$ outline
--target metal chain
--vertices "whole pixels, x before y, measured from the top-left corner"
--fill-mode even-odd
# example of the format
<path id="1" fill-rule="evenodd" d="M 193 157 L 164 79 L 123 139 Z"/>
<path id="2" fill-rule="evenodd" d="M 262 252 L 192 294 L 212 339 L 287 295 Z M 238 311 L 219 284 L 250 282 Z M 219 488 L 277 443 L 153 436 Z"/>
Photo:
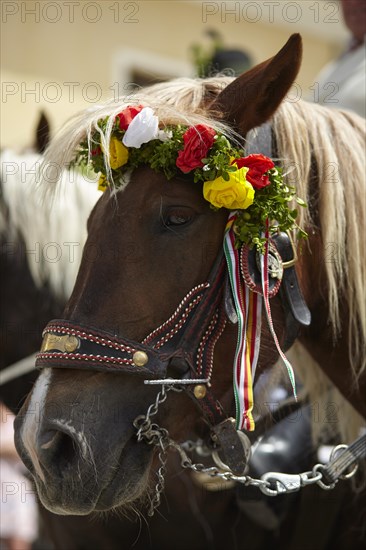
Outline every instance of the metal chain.
<path id="1" fill-rule="evenodd" d="M 157 414 L 159 406 L 167 400 L 167 392 L 171 390 L 180 392 L 182 390 L 173 386 L 162 385 L 161 391 L 158 392 L 154 403 L 149 406 L 146 415 L 140 415 L 134 420 L 133 424 L 137 431 L 137 439 L 140 443 L 143 439 L 147 444 L 156 446 L 160 448 L 158 456 L 160 465 L 156 475 L 158 479 L 155 488 L 155 493 L 151 501 L 148 514 L 151 518 L 154 514 L 154 510 L 160 505 L 161 499 L 161 495 L 165 486 L 165 480 L 167 457 L 167 450 L 172 444 L 168 431 L 157 424 L 150 421 L 151 417 Z"/>
<path id="2" fill-rule="evenodd" d="M 316 484 L 326 491 L 334 488 L 338 480 L 330 484 L 324 483 L 322 470 L 327 466 L 319 463 L 315 465 L 312 470 L 296 474 L 290 474 L 278 472 L 269 472 L 262 475 L 260 480 L 247 475 L 241 476 L 236 475 L 230 471 L 221 470 L 216 467 L 207 467 L 200 463 L 193 463 L 187 452 L 195 451 L 202 456 L 210 455 L 209 449 L 200 439 L 195 442 L 190 440 L 180 444 L 171 439 L 168 431 L 157 424 L 151 422 L 150 418 L 157 414 L 159 406 L 167 400 L 167 392 L 171 390 L 176 391 L 183 391 L 176 387 L 163 385 L 161 391 L 157 394 L 155 402 L 149 406 L 146 415 L 140 415 L 132 422 L 137 431 L 137 440 L 160 448 L 159 456 L 160 466 L 157 473 L 158 480 L 155 487 L 155 494 L 151 502 L 148 515 L 153 516 L 155 510 L 161 502 L 161 494 L 164 490 L 167 458 L 167 451 L 171 448 L 179 453 L 182 468 L 205 474 L 226 481 L 232 481 L 249 486 L 257 486 L 266 496 L 271 496 L 298 491 L 302 487 L 309 485 Z M 346 477 L 351 477 L 358 471 L 356 466 Z"/>

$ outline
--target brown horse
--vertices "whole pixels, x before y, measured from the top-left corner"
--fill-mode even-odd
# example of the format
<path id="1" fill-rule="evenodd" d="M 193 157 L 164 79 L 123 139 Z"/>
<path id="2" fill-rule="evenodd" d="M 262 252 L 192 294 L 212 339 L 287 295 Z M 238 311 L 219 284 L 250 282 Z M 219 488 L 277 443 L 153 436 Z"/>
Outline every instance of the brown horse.
<path id="1" fill-rule="evenodd" d="M 62 353 L 53 356 L 47 337 L 38 365 L 44 369 L 16 422 L 16 444 L 22 459 L 32 473 L 43 505 L 54 513 L 82 515 L 113 509 L 143 509 L 145 502 L 156 499 L 163 484 L 166 442 L 209 438 L 210 429 L 222 444 L 225 460 L 237 472 L 237 463 L 225 447 L 224 438 L 236 454 L 238 442 L 223 417 L 235 417 L 231 367 L 236 346 L 236 326 L 223 317 L 230 312 L 221 305 L 226 301 L 225 273 L 219 260 L 228 213 L 224 208 L 216 211 L 202 198 L 202 186 L 179 176 L 170 181 L 147 166 L 140 166 L 129 175 L 122 189 L 108 189 L 96 205 L 88 221 L 88 243 L 98 252 L 92 260 L 84 255 L 73 293 L 64 311 L 64 320 L 49 324 L 48 335 L 62 340 Z M 365 416 L 365 380 L 362 356 L 365 333 L 362 288 L 364 218 L 363 121 L 350 113 L 334 112 L 302 102 L 292 103 L 284 100 L 298 72 L 301 59 L 301 39 L 295 34 L 278 54 L 235 80 L 215 78 L 199 81 L 181 80 L 144 89 L 136 101 L 153 108 L 163 123 L 214 126 L 231 138 L 234 130 L 249 142 L 256 128 L 269 121 L 275 145 L 274 155 L 290 167 L 288 178 L 295 181 L 299 195 L 307 200 L 309 208 L 299 221 L 310 235 L 296 262 L 296 273 L 312 318 L 311 326 L 301 328 L 298 339 L 359 413 Z M 67 164 L 97 119 L 115 115 L 128 105 L 128 100 L 85 115 L 67 129 L 48 154 L 53 163 Z M 227 518 L 233 505 L 231 497 L 217 497 L 209 521 L 221 548 L 225 542 L 223 518 Z M 281 343 L 288 347 L 290 329 L 283 300 L 278 293 L 270 302 L 275 331 Z M 264 319 L 257 378 L 275 364 L 278 353 Z M 195 361 L 206 354 L 202 343 L 213 331 L 215 341 L 207 340 L 211 384 L 208 390 Z M 143 380 L 169 378 L 182 381 L 175 391 L 163 392 Z M 200 314 L 189 318 L 181 339 L 175 340 L 185 321 L 184 308 L 190 311 L 194 299 L 204 304 Z M 193 542 L 194 533 L 183 532 L 180 549 Z M 235 520 L 231 525 L 240 538 L 246 528 Z M 184 385 L 183 380 L 200 378 L 196 385 Z M 216 431 L 216 415 L 225 429 Z M 177 499 L 182 518 L 186 506 Z M 74 352 L 82 340 L 84 353 Z M 196 548 L 209 547 L 198 540 Z M 145 415 L 146 425 L 141 424 L 141 415 Z M 150 415 L 157 424 L 148 424 Z"/>

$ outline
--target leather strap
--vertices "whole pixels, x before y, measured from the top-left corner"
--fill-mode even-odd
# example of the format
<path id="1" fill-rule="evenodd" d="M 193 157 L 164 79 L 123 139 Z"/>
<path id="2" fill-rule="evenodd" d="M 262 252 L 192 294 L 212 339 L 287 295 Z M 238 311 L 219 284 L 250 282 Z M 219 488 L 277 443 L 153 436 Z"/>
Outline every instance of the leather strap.
<path id="1" fill-rule="evenodd" d="M 267 122 L 258 127 L 248 132 L 246 139 L 245 151 L 246 155 L 255 154 L 262 154 L 270 158 L 274 157 L 273 156 L 272 131 L 271 123 Z"/>
<path id="2" fill-rule="evenodd" d="M 283 347 L 285 351 L 291 347 L 297 337 L 301 325 L 308 326 L 311 321 L 311 315 L 303 298 L 298 282 L 296 274 L 295 267 L 289 267 L 285 269 L 280 291 L 280 294 L 285 314 L 285 341 Z M 275 148 L 271 123 L 267 122 L 262 125 L 248 132 L 246 139 L 246 155 L 260 153 L 272 158 L 275 156 L 273 152 Z M 272 236 L 283 262 L 287 262 L 293 259 L 293 251 L 289 237 L 286 233 L 279 233 Z"/>
<path id="3" fill-rule="evenodd" d="M 56 367 L 115 372 L 127 372 L 142 375 L 146 377 L 160 377 L 165 375 L 169 357 L 158 351 L 146 345 L 123 338 L 118 338 L 108 332 L 81 324 L 77 324 L 67 320 L 53 320 L 46 327 L 43 333 L 44 339 L 41 350 L 36 359 L 36 368 Z M 76 337 L 76 348 L 70 351 L 62 350 L 61 340 L 63 336 Z M 137 351 L 144 352 L 148 355 L 148 365 L 137 367 L 133 359 L 134 355 Z"/>
<path id="4" fill-rule="evenodd" d="M 364 433 L 345 449 L 343 450 L 325 466 L 320 469 L 323 475 L 322 481 L 328 484 L 334 483 L 344 476 L 349 468 L 353 467 L 362 459 L 366 458 L 366 433 Z"/>
<path id="5" fill-rule="evenodd" d="M 187 377 L 194 379 L 198 377 L 210 380 L 212 373 L 215 344 L 224 330 L 226 319 L 223 297 L 226 279 L 226 262 L 221 251 L 210 274 L 209 281 L 192 289 L 181 302 L 172 316 L 164 323 L 148 335 L 142 343 L 118 337 L 96 328 L 74 323 L 68 320 L 56 320 L 49 323 L 44 332 L 44 343 L 36 361 L 36 368 L 56 367 L 84 369 L 108 372 L 123 372 L 134 373 L 147 378 L 165 378 L 168 365 L 172 359 L 180 358 L 187 363 L 188 371 Z M 194 401 L 212 431 L 215 446 L 225 454 L 225 461 L 232 470 L 238 474 L 244 473 L 247 462 L 246 451 L 235 428 L 210 388 L 208 383 L 205 395 L 197 397 L 193 385 L 184 386 L 188 394 Z M 137 366 L 135 356 L 136 352 L 145 353 L 148 360 L 145 366 Z"/>
<path id="6" fill-rule="evenodd" d="M 305 326 L 309 326 L 311 321 L 311 314 L 303 297 L 298 281 L 295 266 L 284 268 L 282 283 L 279 291 L 285 315 L 285 341 L 283 347 L 285 351 L 290 348 L 296 339 L 301 325 Z M 289 262 L 294 260 L 294 253 L 290 239 L 287 233 L 280 232 L 273 235 L 272 238 L 275 243 L 283 262 Z"/>
<path id="7" fill-rule="evenodd" d="M 44 329 L 44 341 L 40 352 L 37 356 L 36 368 L 55 367 L 86 368 L 101 371 L 111 371 L 139 373 L 147 377 L 164 378 L 170 360 L 174 357 L 182 357 L 187 363 L 193 378 L 196 378 L 195 364 L 200 365 L 200 373 L 207 374 L 212 370 L 213 346 L 210 339 L 218 324 L 223 325 L 222 317 L 215 313 L 221 303 L 225 276 L 225 261 L 221 252 L 214 265 L 207 282 L 196 286 L 186 295 L 170 318 L 146 337 L 142 343 L 116 336 L 104 331 L 68 320 L 53 320 Z M 137 351 L 147 354 L 147 363 L 137 368 L 134 356 Z M 61 339 L 66 336 L 76 338 L 65 342 Z M 220 323 L 213 322 L 213 317 Z"/>

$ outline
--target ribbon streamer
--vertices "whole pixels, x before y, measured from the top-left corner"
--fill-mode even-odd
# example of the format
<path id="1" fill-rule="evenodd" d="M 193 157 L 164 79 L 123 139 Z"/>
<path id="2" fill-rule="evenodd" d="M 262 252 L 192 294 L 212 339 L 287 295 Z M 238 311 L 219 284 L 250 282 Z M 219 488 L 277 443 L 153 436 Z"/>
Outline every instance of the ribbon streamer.
<path id="1" fill-rule="evenodd" d="M 268 260 L 269 238 L 269 223 L 267 218 L 265 235 L 266 239 L 265 248 L 265 254 L 261 256 L 260 260 L 261 262 L 261 273 L 263 294 L 263 298 L 268 324 L 269 328 L 279 354 L 286 367 L 292 387 L 293 395 L 296 401 L 297 401 L 296 385 L 294 372 L 291 364 L 285 355 L 281 348 L 276 334 L 274 329 L 270 306 L 269 295 L 268 270 Z"/>
<path id="2" fill-rule="evenodd" d="M 226 227 L 224 241 L 224 249 L 235 307 L 238 319 L 238 330 L 237 343 L 234 361 L 233 383 L 236 406 L 236 429 L 254 430 L 255 426 L 252 412 L 254 403 L 253 392 L 253 382 L 259 353 L 260 343 L 262 299 L 259 294 L 251 292 L 249 288 L 244 284 L 241 276 L 239 252 L 235 247 L 235 235 L 233 231 L 233 225 L 237 216 L 236 212 L 231 212 Z"/>
<path id="3" fill-rule="evenodd" d="M 252 412 L 254 403 L 253 384 L 259 354 L 261 330 L 262 296 L 256 292 L 251 291 L 245 284 L 241 275 L 239 251 L 235 247 L 235 237 L 233 226 L 237 217 L 237 212 L 231 212 L 226 226 L 224 241 L 224 250 L 227 263 L 230 283 L 238 320 L 238 331 L 233 373 L 233 380 L 236 409 L 236 428 L 240 430 L 244 429 L 250 431 L 255 430 L 255 425 Z M 266 239 L 264 255 L 260 255 L 263 301 L 269 328 L 278 352 L 287 369 L 295 399 L 297 399 L 295 379 L 293 368 L 281 348 L 274 327 L 271 312 L 269 296 L 268 267 L 269 232 L 267 219 L 265 235 Z"/>

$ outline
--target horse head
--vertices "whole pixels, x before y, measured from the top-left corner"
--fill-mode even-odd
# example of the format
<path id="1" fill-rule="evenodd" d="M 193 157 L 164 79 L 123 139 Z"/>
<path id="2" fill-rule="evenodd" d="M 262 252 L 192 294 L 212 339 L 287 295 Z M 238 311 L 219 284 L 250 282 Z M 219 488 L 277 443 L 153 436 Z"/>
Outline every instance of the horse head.
<path id="1" fill-rule="evenodd" d="M 166 440 L 181 442 L 192 436 L 206 437 L 212 427 L 216 438 L 226 438 L 232 448 L 239 445 L 226 418 L 235 417 L 231 370 L 237 337 L 235 324 L 231 323 L 225 264 L 222 259 L 222 243 L 229 212 L 226 208 L 214 209 L 202 195 L 202 184 L 192 181 L 190 174 L 178 173 L 169 179 L 148 162 L 132 165 L 133 169 L 126 173 L 120 185 L 108 187 L 90 215 L 88 223 L 88 238 L 74 290 L 66 307 L 63 320 L 51 322 L 45 330 L 45 338 L 37 363 L 42 373 L 16 421 L 16 442 L 19 453 L 34 477 L 41 500 L 46 508 L 60 514 L 83 514 L 133 504 L 146 497 L 156 470 L 163 467 L 155 447 L 164 447 Z M 215 128 L 228 138 L 245 139 L 250 131 L 268 121 L 282 103 L 298 72 L 301 58 L 301 38 L 294 34 L 277 55 L 234 80 L 216 79 L 155 85 L 139 95 L 138 102 L 151 107 L 171 133 L 182 124 L 190 126 L 201 124 Z M 98 115 L 99 120 L 107 116 L 97 151 L 89 151 L 88 158 L 100 155 L 107 177 L 112 177 L 113 155 L 124 155 L 125 149 L 108 150 L 112 121 L 128 103 L 104 107 Z M 263 324 L 258 373 L 274 364 L 278 354 L 270 330 Z M 278 295 L 271 300 L 273 324 L 280 343 L 286 339 L 284 310 Z M 81 130 L 75 126 L 58 144 L 59 152 L 66 144 L 74 151 L 87 136 L 90 119 Z M 155 381 L 182 380 L 169 392 L 156 390 Z M 171 134 L 161 139 L 169 142 Z M 232 460 L 228 452 L 224 460 Z"/>

